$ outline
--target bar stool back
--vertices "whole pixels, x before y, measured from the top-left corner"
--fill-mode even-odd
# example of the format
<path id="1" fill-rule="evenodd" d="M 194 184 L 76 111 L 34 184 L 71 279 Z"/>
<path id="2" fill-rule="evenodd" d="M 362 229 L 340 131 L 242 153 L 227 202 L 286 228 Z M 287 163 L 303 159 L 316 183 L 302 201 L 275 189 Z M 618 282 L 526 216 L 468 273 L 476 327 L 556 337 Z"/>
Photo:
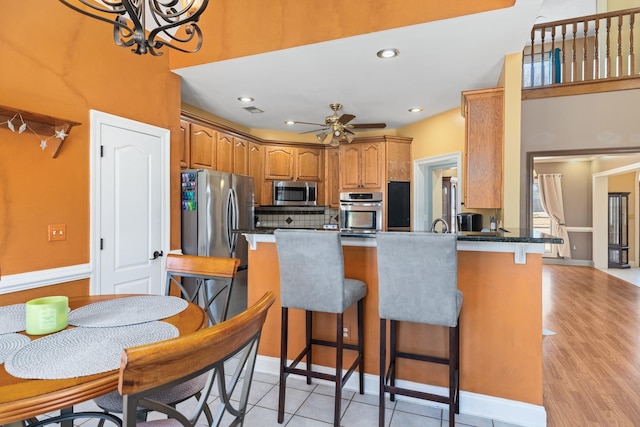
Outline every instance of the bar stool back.
<path id="1" fill-rule="evenodd" d="M 280 373 L 278 419 L 279 424 L 283 422 L 287 374 L 301 375 L 307 377 L 307 384 L 311 384 L 311 377 L 335 382 L 335 398 L 334 425 L 338 427 L 340 423 L 342 387 L 356 368 L 358 368 L 360 394 L 364 394 L 363 305 L 363 300 L 367 291 L 366 284 L 362 281 L 344 278 L 344 261 L 339 232 L 327 231 L 278 229 L 274 231 L 278 255 L 280 274 L 280 294 L 282 309 Z M 306 310 L 306 346 L 290 364 L 287 363 L 288 337 L 288 312 L 289 308 Z M 336 313 L 337 320 L 335 341 L 319 340 L 312 337 L 312 314 L 314 312 Z M 315 344 L 336 348 L 335 374 L 331 375 L 312 370 L 312 348 Z M 343 343 L 343 313 L 357 302 L 358 332 L 357 344 Z M 343 349 L 356 350 L 357 356 L 346 373 L 342 374 Z M 306 370 L 296 367 L 303 358 L 306 358 Z"/>
<path id="2" fill-rule="evenodd" d="M 377 251 L 379 294 L 380 338 L 380 382 L 379 425 L 383 427 L 385 408 L 384 401 L 386 392 L 390 393 L 390 397 L 393 401 L 396 394 L 435 401 L 449 405 L 449 425 L 453 427 L 455 422 L 455 413 L 459 413 L 459 317 L 462 304 L 462 294 L 457 288 L 457 238 L 454 234 L 386 232 L 377 234 Z M 399 387 L 395 385 L 397 363 L 400 358 L 417 360 L 449 365 L 449 397 Z M 396 334 L 398 321 L 444 326 L 449 328 L 449 357 L 445 358 L 398 351 Z M 388 369 L 386 365 L 387 319 L 390 320 L 390 357 Z"/>

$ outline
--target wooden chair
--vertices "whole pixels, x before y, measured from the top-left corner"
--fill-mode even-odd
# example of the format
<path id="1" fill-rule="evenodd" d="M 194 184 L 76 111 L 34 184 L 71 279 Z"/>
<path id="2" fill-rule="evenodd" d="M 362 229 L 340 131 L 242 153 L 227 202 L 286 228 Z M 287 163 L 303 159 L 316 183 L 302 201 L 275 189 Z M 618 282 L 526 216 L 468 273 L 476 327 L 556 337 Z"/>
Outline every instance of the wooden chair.
<path id="1" fill-rule="evenodd" d="M 226 320 L 229 297 L 240 260 L 235 258 L 227 258 L 169 254 L 166 260 L 166 283 L 165 294 L 169 296 L 172 284 L 177 286 L 182 298 L 199 305 L 205 310 L 209 318 L 209 324 L 212 325 Z M 198 398 L 200 392 L 205 386 L 207 379 L 205 375 L 193 379 L 172 390 L 166 390 L 160 395 L 155 396 L 155 399 L 174 406 L 192 397 Z M 93 400 L 105 413 L 123 413 L 123 400 L 121 395 L 114 391 Z M 219 298 L 224 298 L 222 313 L 217 317 L 212 305 Z M 207 285 L 207 280 L 216 280 L 216 290 L 213 294 L 211 290 L 214 286 Z M 212 420 L 212 415 L 207 405 L 204 410 L 210 423 Z M 139 413 L 139 419 L 144 420 L 147 412 L 141 409 Z M 192 279 L 192 286 L 185 286 L 185 279 Z M 98 427 L 102 427 L 105 421 L 101 420 Z M 224 370 L 220 374 L 224 378 Z"/>
<path id="2" fill-rule="evenodd" d="M 169 296 L 172 285 L 177 286 L 182 298 L 200 305 L 208 313 L 210 325 L 226 320 L 231 292 L 233 287 L 233 281 L 235 277 L 240 263 L 240 259 L 186 255 L 168 254 L 166 260 L 166 270 L 167 274 L 165 294 Z M 222 312 L 217 314 L 213 303 L 219 298 L 224 298 L 222 302 Z M 213 285 L 206 284 L 208 280 L 215 281 Z"/>
<path id="3" fill-rule="evenodd" d="M 168 340 L 123 350 L 118 389 L 124 400 L 123 422 L 125 427 L 136 426 L 137 410 L 140 406 L 150 411 L 157 411 L 168 415 L 168 419 L 143 422 L 138 425 L 153 425 L 194 427 L 202 412 L 214 384 L 215 378 L 224 362 L 238 355 L 239 361 L 228 384 L 223 377 L 218 380 L 221 404 L 211 425 L 219 426 L 225 412 L 235 417 L 232 426 L 243 425 L 261 332 L 267 313 L 275 298 L 271 292 L 267 292 L 260 300 L 251 307 L 231 319 L 196 332 Z M 153 395 L 206 373 L 208 374 L 207 384 L 201 393 L 196 406 L 188 414 L 184 414 L 170 405 L 148 398 Z M 232 402 L 230 398 L 239 382 L 244 369 L 244 378 L 239 402 Z"/>

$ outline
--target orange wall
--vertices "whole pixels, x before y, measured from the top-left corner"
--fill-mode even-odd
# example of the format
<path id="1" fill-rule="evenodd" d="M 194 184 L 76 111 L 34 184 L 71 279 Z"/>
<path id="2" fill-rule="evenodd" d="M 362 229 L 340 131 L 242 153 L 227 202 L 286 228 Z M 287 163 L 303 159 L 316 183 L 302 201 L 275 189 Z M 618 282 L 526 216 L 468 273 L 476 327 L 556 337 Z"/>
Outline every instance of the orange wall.
<path id="1" fill-rule="evenodd" d="M 81 15 L 56 1 L 25 0 L 18 2 L 4 2 L 2 14 L 7 17 L 0 28 L 0 105 L 62 118 L 83 123 L 71 131 L 56 159 L 52 159 L 50 148 L 41 152 L 39 138 L 29 133 L 19 134 L 10 132 L 5 125 L 0 126 L 0 275 L 6 275 L 80 264 L 89 262 L 89 173 L 89 111 L 93 109 L 170 129 L 172 133 L 172 147 L 177 148 L 180 110 L 179 78 L 169 71 L 168 57 L 137 56 L 127 49 L 116 46 L 112 39 L 112 28 L 107 24 Z M 67 241 L 53 243 L 47 242 L 47 224 L 62 223 L 67 224 Z M 179 208 L 177 204 L 172 214 L 172 247 L 179 246 L 178 222 Z M 172 179 L 172 190 L 177 198 L 179 181 Z M 178 163 L 172 160 L 172 173 L 177 179 Z M 177 159 L 177 152 L 172 149 L 172 159 Z"/>
<path id="2" fill-rule="evenodd" d="M 272 0 L 266 1 L 244 0 L 210 0 L 208 8 L 201 17 L 201 25 L 205 38 L 201 51 L 193 55 L 170 58 L 172 69 L 261 53 L 416 24 L 513 6 L 515 0 L 489 0 L 477 1 L 455 0 L 405 0 L 401 1 L 379 0 Z"/>

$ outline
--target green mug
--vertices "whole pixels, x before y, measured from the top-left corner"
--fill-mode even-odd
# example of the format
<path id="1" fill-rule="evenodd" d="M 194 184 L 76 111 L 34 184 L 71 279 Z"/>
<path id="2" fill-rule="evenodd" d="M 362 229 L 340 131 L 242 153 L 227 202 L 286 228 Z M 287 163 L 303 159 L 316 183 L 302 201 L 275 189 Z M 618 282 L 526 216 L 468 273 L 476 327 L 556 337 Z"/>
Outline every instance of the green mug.
<path id="1" fill-rule="evenodd" d="M 64 296 L 50 296 L 31 300 L 26 303 L 26 332 L 30 335 L 40 335 L 47 334 L 59 331 L 67 327 L 68 323 L 68 297 Z"/>

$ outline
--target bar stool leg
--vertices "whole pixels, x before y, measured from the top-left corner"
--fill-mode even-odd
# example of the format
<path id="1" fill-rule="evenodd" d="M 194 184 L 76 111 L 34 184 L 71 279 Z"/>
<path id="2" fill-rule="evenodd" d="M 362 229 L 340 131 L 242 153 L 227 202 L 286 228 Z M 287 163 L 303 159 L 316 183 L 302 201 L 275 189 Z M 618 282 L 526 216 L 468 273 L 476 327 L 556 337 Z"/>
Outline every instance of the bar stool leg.
<path id="1" fill-rule="evenodd" d="M 341 406 L 342 386 L 343 343 L 343 313 L 337 313 L 336 344 L 336 360 L 335 383 L 335 393 L 334 416 L 334 427 L 340 427 Z"/>
<path id="2" fill-rule="evenodd" d="M 363 299 L 358 301 L 357 312 L 358 310 L 358 354 L 360 359 L 359 368 L 359 392 L 361 395 L 364 394 L 364 348 L 363 344 L 364 340 L 364 304 Z"/>
<path id="3" fill-rule="evenodd" d="M 389 387 L 395 387 L 396 369 L 397 338 L 397 326 L 398 322 L 394 320 L 390 320 L 390 351 L 389 374 Z M 395 402 L 395 393 L 390 393 L 390 400 Z"/>
<path id="4" fill-rule="evenodd" d="M 386 319 L 380 318 L 380 351 L 379 358 L 380 356 L 379 385 L 379 427 L 384 427 L 385 417 L 385 388 L 386 366 Z"/>
<path id="5" fill-rule="evenodd" d="M 279 392 L 278 415 L 278 423 L 282 423 L 284 419 L 285 393 L 286 389 L 286 380 L 285 367 L 287 363 L 287 354 L 288 332 L 288 308 L 282 306 L 281 317 L 281 342 L 280 359 Z"/>
<path id="6" fill-rule="evenodd" d="M 306 310 L 306 351 L 307 349 L 306 362 L 307 372 L 310 372 L 312 368 L 312 311 Z M 311 376 L 307 376 L 306 381 L 309 386 L 311 383 Z"/>

